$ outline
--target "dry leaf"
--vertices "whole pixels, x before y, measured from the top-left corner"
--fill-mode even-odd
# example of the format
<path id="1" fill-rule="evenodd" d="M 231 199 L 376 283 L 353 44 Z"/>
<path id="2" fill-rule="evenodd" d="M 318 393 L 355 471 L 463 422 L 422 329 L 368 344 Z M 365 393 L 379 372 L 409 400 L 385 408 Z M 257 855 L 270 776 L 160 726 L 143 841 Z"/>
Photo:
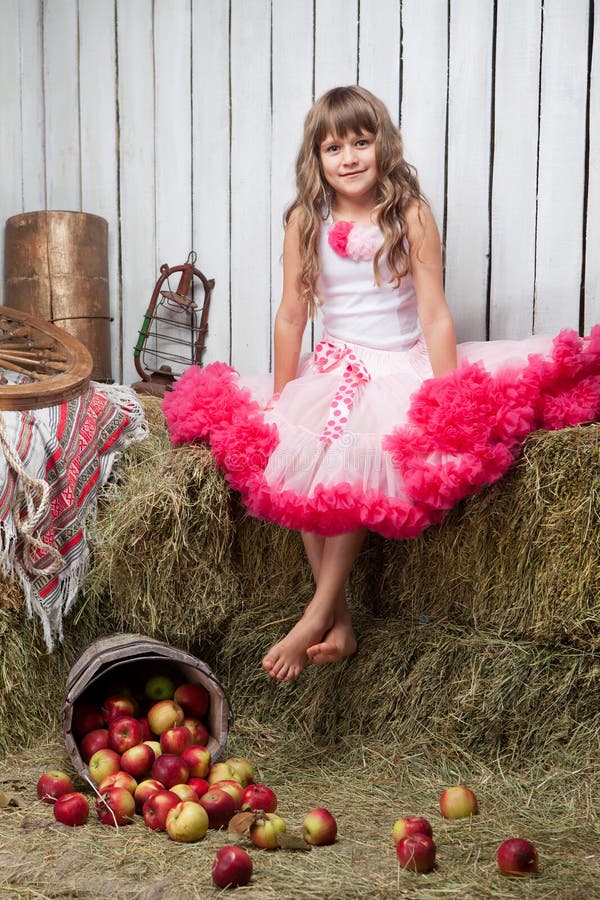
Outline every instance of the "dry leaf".
<path id="1" fill-rule="evenodd" d="M 279 847 L 285 850 L 299 850 L 303 851 L 312 850 L 311 845 L 306 842 L 302 837 L 284 832 L 280 832 L 277 837 Z"/>
<path id="2" fill-rule="evenodd" d="M 245 834 L 250 828 L 257 818 L 257 814 L 254 812 L 240 812 L 233 816 L 229 823 L 228 829 L 228 833 L 240 835 Z"/>

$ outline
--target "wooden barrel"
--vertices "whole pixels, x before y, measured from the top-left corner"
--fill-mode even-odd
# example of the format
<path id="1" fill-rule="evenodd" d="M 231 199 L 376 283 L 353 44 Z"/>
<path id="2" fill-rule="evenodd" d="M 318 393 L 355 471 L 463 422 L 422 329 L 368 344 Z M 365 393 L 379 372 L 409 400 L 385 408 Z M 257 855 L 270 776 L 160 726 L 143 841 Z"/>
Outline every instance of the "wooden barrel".
<path id="1" fill-rule="evenodd" d="M 93 641 L 73 665 L 68 676 L 61 715 L 65 745 L 76 771 L 84 777 L 89 777 L 88 768 L 81 756 L 77 736 L 73 730 L 73 715 L 79 705 L 84 704 L 99 707 L 108 694 L 119 693 L 119 688 L 127 688 L 134 696 L 153 675 L 166 675 L 176 683 L 190 682 L 202 685 L 209 694 L 210 702 L 206 718 L 209 737 L 206 745 L 214 762 L 223 753 L 233 716 L 228 697 L 208 665 L 186 651 L 141 634 L 116 634 Z"/>
<path id="2" fill-rule="evenodd" d="M 51 210 L 24 213 L 8 218 L 5 229 L 5 305 L 45 319 L 76 337 L 89 351 L 93 360 L 92 379 L 100 381 L 111 382 L 110 322 L 108 272 L 108 223 L 104 218 L 89 213 Z"/>

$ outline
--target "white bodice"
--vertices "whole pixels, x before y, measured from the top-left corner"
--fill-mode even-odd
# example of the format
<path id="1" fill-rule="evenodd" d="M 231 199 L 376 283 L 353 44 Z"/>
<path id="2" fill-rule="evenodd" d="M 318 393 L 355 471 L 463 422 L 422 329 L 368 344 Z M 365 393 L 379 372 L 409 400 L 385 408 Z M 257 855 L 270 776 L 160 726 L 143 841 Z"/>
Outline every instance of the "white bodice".
<path id="1" fill-rule="evenodd" d="M 362 256 L 367 254 L 371 257 L 356 259 L 341 255 L 329 245 L 328 236 L 333 223 L 327 222 L 322 226 L 319 241 L 319 253 L 321 270 L 317 285 L 322 303 L 321 311 L 324 333 L 339 340 L 360 344 L 376 349 L 392 351 L 410 349 L 421 336 L 417 313 L 417 303 L 411 274 L 406 276 L 398 289 L 389 282 L 390 274 L 385 262 L 380 263 L 380 286 L 375 285 L 372 254 L 368 249 L 369 245 L 378 247 L 382 239 L 377 226 L 354 225 L 365 238 Z"/>

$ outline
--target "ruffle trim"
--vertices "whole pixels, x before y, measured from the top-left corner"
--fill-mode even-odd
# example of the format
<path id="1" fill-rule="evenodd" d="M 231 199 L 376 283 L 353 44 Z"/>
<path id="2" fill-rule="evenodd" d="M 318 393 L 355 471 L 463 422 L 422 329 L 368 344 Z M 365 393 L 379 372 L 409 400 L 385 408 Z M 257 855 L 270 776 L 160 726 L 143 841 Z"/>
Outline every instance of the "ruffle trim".
<path id="1" fill-rule="evenodd" d="M 481 363 L 466 363 L 442 377 L 426 380 L 412 398 L 407 423 L 382 439 L 401 475 L 409 499 L 401 500 L 348 483 L 319 487 L 309 498 L 292 491 L 277 492 L 265 481 L 264 470 L 279 440 L 276 425 L 266 423 L 261 409 L 248 390 L 238 385 L 236 371 L 224 363 L 189 368 L 164 400 L 164 411 L 173 444 L 203 439 L 209 442 L 216 462 L 252 514 L 297 529 L 332 535 L 366 526 L 388 538 L 414 538 L 429 525 L 442 521 L 445 512 L 465 497 L 498 480 L 514 462 L 528 434 L 537 429 L 555 430 L 599 419 L 600 413 L 600 326 L 595 326 L 587 339 L 567 329 L 555 338 L 550 356 L 531 355 L 523 369 L 505 368 L 491 375 Z"/>

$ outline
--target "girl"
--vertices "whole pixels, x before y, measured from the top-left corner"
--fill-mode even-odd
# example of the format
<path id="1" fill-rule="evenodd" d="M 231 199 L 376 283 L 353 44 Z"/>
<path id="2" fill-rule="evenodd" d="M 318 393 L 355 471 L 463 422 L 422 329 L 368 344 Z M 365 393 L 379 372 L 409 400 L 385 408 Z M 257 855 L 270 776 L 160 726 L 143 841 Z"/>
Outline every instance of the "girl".
<path id="1" fill-rule="evenodd" d="M 297 196 L 286 216 L 283 293 L 274 328 L 275 365 L 273 379 L 243 379 L 222 362 L 187 370 L 163 404 L 173 442 L 207 438 L 217 461 L 251 513 L 300 530 L 315 582 L 315 593 L 297 624 L 263 658 L 264 669 L 275 679 L 290 681 L 299 675 L 307 661 L 320 664 L 341 659 L 357 649 L 344 588 L 368 528 L 393 539 L 415 537 L 461 499 L 500 477 L 514 460 L 528 433 L 537 428 L 558 428 L 597 418 L 600 412 L 600 327 L 585 340 L 566 330 L 554 340 L 541 335 L 522 340 L 456 345 L 453 323 L 443 291 L 440 237 L 430 209 L 421 193 L 415 171 L 403 158 L 402 140 L 384 105 L 365 88 L 352 86 L 330 89 L 309 111 L 296 167 Z M 311 355 L 301 358 L 301 340 L 309 317 L 321 312 L 324 336 Z"/>

